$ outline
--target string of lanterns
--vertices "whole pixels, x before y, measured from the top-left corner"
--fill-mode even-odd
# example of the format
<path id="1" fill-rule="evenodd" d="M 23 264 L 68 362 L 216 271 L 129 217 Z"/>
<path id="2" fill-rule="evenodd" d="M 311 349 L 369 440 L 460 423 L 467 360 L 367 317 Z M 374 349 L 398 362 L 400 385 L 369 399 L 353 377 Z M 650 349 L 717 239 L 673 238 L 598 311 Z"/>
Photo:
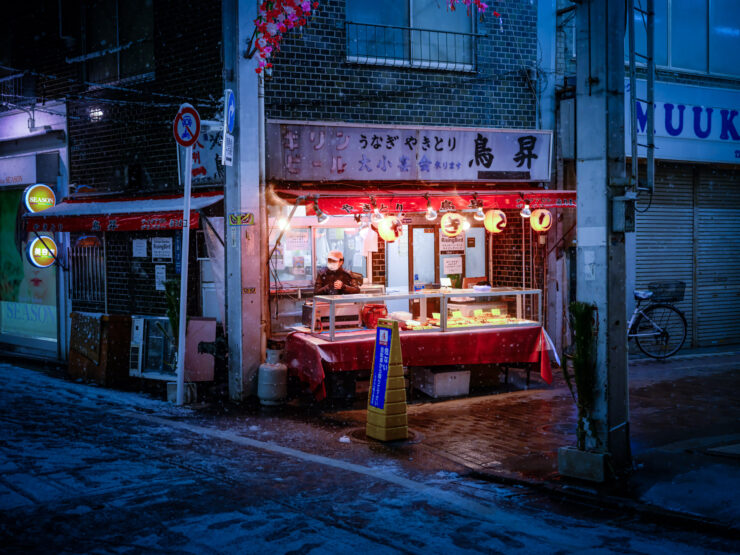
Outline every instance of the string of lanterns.
<path id="1" fill-rule="evenodd" d="M 387 242 L 393 242 L 402 236 L 403 224 L 400 213 L 396 215 L 384 215 L 379 208 L 374 197 L 370 197 L 370 223 L 376 227 L 379 237 Z M 477 221 L 482 221 L 485 228 L 489 233 L 496 234 L 503 232 L 507 225 L 507 215 L 502 209 L 494 208 L 484 211 L 482 204 L 475 194 L 473 202 L 477 207 L 472 217 Z M 548 210 L 542 208 L 531 210 L 529 202 L 525 200 L 524 206 L 520 212 L 520 216 L 525 219 L 529 219 L 530 226 L 535 232 L 542 233 L 546 232 L 551 228 L 553 221 L 552 213 Z M 440 220 L 440 230 L 446 237 L 456 237 L 471 227 L 470 221 L 462 214 L 452 211 L 444 213 Z M 429 195 L 424 195 L 428 203 L 424 218 L 428 221 L 436 221 L 438 214 L 432 206 Z M 318 198 L 314 198 L 313 205 L 314 210 L 320 223 L 325 223 L 329 218 L 327 214 L 318 208 Z"/>

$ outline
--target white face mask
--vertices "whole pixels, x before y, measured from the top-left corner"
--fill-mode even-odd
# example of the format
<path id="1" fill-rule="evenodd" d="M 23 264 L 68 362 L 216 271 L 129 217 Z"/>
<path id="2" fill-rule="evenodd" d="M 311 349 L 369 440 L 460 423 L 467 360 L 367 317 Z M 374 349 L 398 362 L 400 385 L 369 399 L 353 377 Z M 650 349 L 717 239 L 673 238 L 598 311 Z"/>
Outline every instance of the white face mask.
<path id="1" fill-rule="evenodd" d="M 339 269 L 340 263 L 336 262 L 328 262 L 327 264 L 327 268 L 331 271 L 335 271 Z"/>

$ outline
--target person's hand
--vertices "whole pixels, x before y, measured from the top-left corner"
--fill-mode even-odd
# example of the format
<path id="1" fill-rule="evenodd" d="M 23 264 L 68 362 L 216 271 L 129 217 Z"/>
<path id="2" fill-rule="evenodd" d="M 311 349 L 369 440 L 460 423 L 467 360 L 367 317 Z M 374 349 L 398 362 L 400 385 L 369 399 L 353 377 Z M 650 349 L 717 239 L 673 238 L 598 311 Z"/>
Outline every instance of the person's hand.
<path id="1" fill-rule="evenodd" d="M 344 284 L 343 283 L 341 280 L 335 280 L 334 285 L 334 289 L 339 290 L 341 290 L 342 289 Z"/>

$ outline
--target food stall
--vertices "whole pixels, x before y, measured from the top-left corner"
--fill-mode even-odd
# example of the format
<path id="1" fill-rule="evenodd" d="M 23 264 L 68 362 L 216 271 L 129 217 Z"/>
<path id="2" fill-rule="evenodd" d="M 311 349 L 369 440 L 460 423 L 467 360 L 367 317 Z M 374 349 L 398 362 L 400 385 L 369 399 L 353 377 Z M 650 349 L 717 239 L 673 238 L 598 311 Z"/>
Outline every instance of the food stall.
<path id="1" fill-rule="evenodd" d="M 375 323 L 380 316 L 400 321 L 403 358 L 413 388 L 416 371 L 427 373 L 418 380 L 420 390 L 432 371 L 452 372 L 472 366 L 518 363 L 538 367 L 543 380 L 551 383 L 550 361 L 554 348 L 543 326 L 543 313 L 546 309 L 543 270 L 548 230 L 564 211 L 575 212 L 575 191 L 552 191 L 541 186 L 549 180 L 550 133 L 539 131 L 481 130 L 395 126 L 379 129 L 359 125 L 300 122 L 268 122 L 270 240 L 269 252 L 271 337 L 284 342 L 284 358 L 290 373 L 305 382 L 318 399 L 326 397 L 326 382 L 370 370 Z M 313 295 L 313 282 L 333 249 L 344 253 L 344 266 L 356 279 L 359 295 Z M 529 147 L 527 161 L 521 157 L 524 147 Z"/>

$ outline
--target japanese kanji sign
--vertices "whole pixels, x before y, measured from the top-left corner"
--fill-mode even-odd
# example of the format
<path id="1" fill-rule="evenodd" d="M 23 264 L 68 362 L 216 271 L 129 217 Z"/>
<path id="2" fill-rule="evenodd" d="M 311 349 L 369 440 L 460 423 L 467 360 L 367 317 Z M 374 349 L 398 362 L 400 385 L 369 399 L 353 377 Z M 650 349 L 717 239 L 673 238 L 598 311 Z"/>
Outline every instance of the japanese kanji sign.
<path id="1" fill-rule="evenodd" d="M 552 131 L 418 127 L 402 126 L 370 127 L 354 124 L 270 121 L 268 125 L 268 177 L 275 180 L 292 181 L 511 181 L 549 181 L 552 138 Z"/>

